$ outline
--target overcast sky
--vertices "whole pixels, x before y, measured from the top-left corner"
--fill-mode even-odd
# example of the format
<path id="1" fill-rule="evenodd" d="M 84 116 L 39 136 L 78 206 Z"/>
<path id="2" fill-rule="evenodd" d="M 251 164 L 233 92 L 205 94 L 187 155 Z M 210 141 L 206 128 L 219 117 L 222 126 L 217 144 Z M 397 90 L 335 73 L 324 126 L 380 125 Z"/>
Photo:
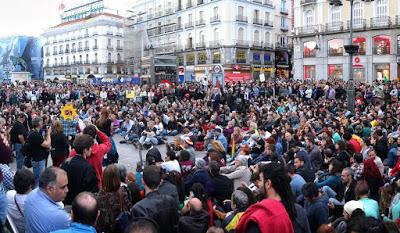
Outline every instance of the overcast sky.
<path id="1" fill-rule="evenodd" d="M 59 23 L 60 23 L 59 6 L 62 0 L 0 0 L 0 37 L 15 35 L 20 35 L 39 36 L 46 29 Z M 120 10 L 125 9 L 128 0 L 113 0 L 112 8 Z M 64 0 L 64 4 L 69 8 L 89 1 L 91 0 Z"/>

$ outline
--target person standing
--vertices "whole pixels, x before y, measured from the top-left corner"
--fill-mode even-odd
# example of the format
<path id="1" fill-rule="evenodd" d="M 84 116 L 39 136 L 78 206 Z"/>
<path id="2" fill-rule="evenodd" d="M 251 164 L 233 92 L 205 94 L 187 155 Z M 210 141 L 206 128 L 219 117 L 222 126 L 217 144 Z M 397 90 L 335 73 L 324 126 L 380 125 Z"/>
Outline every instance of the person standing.
<path id="1" fill-rule="evenodd" d="M 26 120 L 26 116 L 25 113 L 20 113 L 19 115 L 18 113 L 17 121 L 14 123 L 12 128 L 10 132 L 11 140 L 11 142 L 13 146 L 16 153 L 16 156 L 17 170 L 23 168 L 24 162 L 24 156 L 21 151 L 22 146 L 25 142 L 26 138 L 28 134 L 28 130 L 25 126 L 24 124 Z"/>
<path id="2" fill-rule="evenodd" d="M 51 139 L 51 148 L 52 146 L 51 154 L 53 165 L 54 166 L 59 167 L 69 155 L 69 147 L 68 140 L 65 134 L 64 133 L 62 125 L 60 121 L 56 121 L 52 124 Z"/>
<path id="3" fill-rule="evenodd" d="M 43 137 L 41 131 L 43 127 L 43 121 L 41 117 L 36 117 L 32 119 L 32 123 L 33 131 L 28 135 L 27 141 L 30 145 L 32 163 L 33 171 L 35 179 L 35 186 L 39 185 L 39 179 L 40 175 L 45 168 L 45 164 L 48 156 L 48 151 L 51 147 L 51 131 L 52 133 L 51 127 L 47 130 L 47 134 L 45 140 Z"/>

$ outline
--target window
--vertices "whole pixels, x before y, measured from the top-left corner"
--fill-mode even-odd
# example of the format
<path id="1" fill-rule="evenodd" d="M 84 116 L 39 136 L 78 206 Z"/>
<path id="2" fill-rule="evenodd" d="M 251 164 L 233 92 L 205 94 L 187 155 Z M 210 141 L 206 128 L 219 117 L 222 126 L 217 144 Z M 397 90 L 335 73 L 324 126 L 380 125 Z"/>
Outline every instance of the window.
<path id="1" fill-rule="evenodd" d="M 220 63 L 221 61 L 221 55 L 219 51 L 215 51 L 217 52 L 213 52 L 213 63 Z"/>
<path id="2" fill-rule="evenodd" d="M 192 24 L 193 20 L 192 22 L 192 14 L 189 14 L 188 17 L 188 23 L 191 24 Z"/>
<path id="3" fill-rule="evenodd" d="M 76 63 L 76 58 L 77 57 L 73 56 L 73 63 Z"/>
<path id="4" fill-rule="evenodd" d="M 244 14 L 244 7 L 240 6 L 238 6 L 238 16 L 243 16 Z"/>
<path id="5" fill-rule="evenodd" d="M 97 48 L 97 39 L 95 39 L 94 42 L 94 47 Z"/>
<path id="6" fill-rule="evenodd" d="M 69 62 L 69 57 L 67 55 L 66 59 L 66 63 L 68 66 Z"/>
<path id="7" fill-rule="evenodd" d="M 363 11 L 364 6 L 363 3 L 359 2 L 355 2 L 353 6 L 353 26 L 357 27 L 357 26 L 359 27 L 363 25 L 364 12 Z"/>
<path id="8" fill-rule="evenodd" d="M 60 65 L 64 64 L 63 63 L 63 57 L 61 57 L 60 61 Z"/>
<path id="9" fill-rule="evenodd" d="M 330 16 L 330 21 L 331 23 L 340 22 L 341 20 L 341 9 L 343 9 L 339 6 L 331 6 L 330 11 L 331 9 Z"/>
<path id="10" fill-rule="evenodd" d="M 308 26 L 310 26 L 314 25 L 314 14 L 312 10 L 308 10 L 305 14 L 304 20 L 306 28 Z"/>
<path id="11" fill-rule="evenodd" d="M 213 14 L 214 18 L 218 18 L 219 14 L 219 8 L 218 7 L 214 7 L 213 10 Z"/>
<path id="12" fill-rule="evenodd" d="M 117 40 L 117 48 L 121 48 L 120 44 L 120 40 Z"/>
<path id="13" fill-rule="evenodd" d="M 316 55 L 316 49 L 317 45 L 315 41 L 304 42 L 303 55 L 305 57 L 315 57 Z"/>
<path id="14" fill-rule="evenodd" d="M 259 31 L 257 30 L 255 31 L 254 32 L 254 42 L 255 44 L 259 44 L 260 39 L 259 38 Z"/>
<path id="15" fill-rule="evenodd" d="M 315 69 L 315 65 L 305 65 L 304 68 L 304 79 L 315 79 L 315 73 L 316 75 Z"/>
<path id="16" fill-rule="evenodd" d="M 373 49 L 373 53 L 377 55 L 383 55 L 390 54 L 390 36 L 382 35 L 378 35 L 373 38 L 373 42 L 374 44 Z"/>
<path id="17" fill-rule="evenodd" d="M 108 39 L 108 43 L 107 47 L 111 47 L 111 39 L 110 38 Z"/>
<path id="18" fill-rule="evenodd" d="M 331 56 L 342 56 L 343 54 L 343 40 L 341 39 L 333 39 L 328 41 L 328 55 Z"/>
<path id="19" fill-rule="evenodd" d="M 285 17 L 281 17 L 281 28 L 288 28 L 288 19 Z"/>
<path id="20" fill-rule="evenodd" d="M 202 21 L 204 20 L 204 11 L 200 11 L 199 14 L 199 20 Z"/>
<path id="21" fill-rule="evenodd" d="M 112 58 L 112 57 L 111 53 L 108 53 L 108 62 L 111 62 Z"/>
<path id="22" fill-rule="evenodd" d="M 199 39 L 201 45 L 202 43 L 202 46 L 205 42 L 205 37 L 203 31 L 200 31 L 199 34 Z"/>
<path id="23" fill-rule="evenodd" d="M 328 78 L 331 79 L 343 79 L 343 65 L 339 64 L 329 64 L 328 67 Z"/>
<path id="24" fill-rule="evenodd" d="M 78 45 L 78 49 L 82 49 L 82 42 L 79 42 Z"/>
<path id="25" fill-rule="evenodd" d="M 121 60 L 121 56 L 119 52 L 117 55 L 117 59 L 119 63 L 120 62 L 123 60 Z"/>
<path id="26" fill-rule="evenodd" d="M 390 64 L 375 64 L 375 76 L 378 81 L 385 81 L 385 82 L 390 80 Z"/>
<path id="27" fill-rule="evenodd" d="M 265 44 L 268 46 L 270 43 L 270 32 L 265 32 Z"/>
<path id="28" fill-rule="evenodd" d="M 79 62 L 82 63 L 82 55 L 80 55 L 79 58 Z"/>
<path id="29" fill-rule="evenodd" d="M 358 55 L 365 55 L 366 53 L 366 38 L 364 37 L 355 37 L 357 38 L 353 38 L 353 43 L 354 45 L 358 45 L 359 46 Z"/>
<path id="30" fill-rule="evenodd" d="M 54 65 L 57 66 L 57 58 L 55 58 L 54 61 Z"/>
<path id="31" fill-rule="evenodd" d="M 400 35 L 398 35 L 397 38 L 397 54 L 400 54 Z M 398 75 L 400 78 L 400 73 Z"/>
<path id="32" fill-rule="evenodd" d="M 89 41 L 85 41 L 85 49 L 89 48 Z"/>
<path id="33" fill-rule="evenodd" d="M 244 29 L 243 28 L 239 28 L 238 33 L 238 39 L 239 41 L 243 41 L 244 39 Z"/>
<path id="34" fill-rule="evenodd" d="M 56 54 L 57 52 L 57 47 L 55 45 L 53 48 L 53 54 Z"/>
<path id="35" fill-rule="evenodd" d="M 89 63 L 89 54 L 86 54 L 86 61 L 85 59 L 86 63 Z"/>
<path id="36" fill-rule="evenodd" d="M 95 53 L 95 62 L 98 63 L 98 55 L 99 54 Z"/>
<path id="37" fill-rule="evenodd" d="M 46 61 L 46 65 L 49 66 L 50 61 L 49 57 Z"/>
<path id="38" fill-rule="evenodd" d="M 258 20 L 259 18 L 259 10 L 254 10 L 254 19 Z"/>
<path id="39" fill-rule="evenodd" d="M 384 17 L 388 16 L 388 1 L 386 0 L 376 0 L 375 3 L 374 14 L 375 12 L 375 17 L 380 18 L 380 17 Z"/>
<path id="40" fill-rule="evenodd" d="M 218 28 L 215 28 L 214 31 L 214 41 L 218 41 L 219 39 L 219 33 Z"/>

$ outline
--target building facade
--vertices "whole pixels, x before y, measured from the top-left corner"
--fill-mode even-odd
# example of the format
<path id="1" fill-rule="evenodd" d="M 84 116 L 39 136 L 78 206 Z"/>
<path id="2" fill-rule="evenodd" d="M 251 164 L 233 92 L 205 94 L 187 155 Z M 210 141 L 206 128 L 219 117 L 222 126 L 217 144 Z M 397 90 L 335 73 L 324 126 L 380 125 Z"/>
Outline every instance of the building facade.
<path id="1" fill-rule="evenodd" d="M 43 49 L 44 75 L 45 80 L 58 78 L 59 80 L 70 79 L 84 80 L 88 78 L 107 79 L 113 79 L 127 75 L 130 72 L 126 68 L 124 46 L 124 18 L 118 15 L 105 7 L 102 0 L 98 0 L 90 3 L 66 10 L 61 13 L 62 23 L 47 30 L 43 35 L 45 42 Z"/>
<path id="2" fill-rule="evenodd" d="M 132 7 L 135 13 L 131 19 L 136 30 L 145 32 L 144 40 L 146 48 L 155 55 L 176 55 L 180 81 L 210 81 L 214 68 L 219 65 L 225 81 L 242 81 L 252 79 L 260 79 L 278 77 L 289 77 L 290 59 L 290 49 L 291 40 L 289 36 L 292 26 L 291 19 L 292 5 L 291 0 L 274 1 L 270 0 L 166 0 L 162 1 L 145 1 Z"/>
<path id="3" fill-rule="evenodd" d="M 344 45 L 350 44 L 349 30 L 351 9 L 348 1 L 342 1 L 344 6 L 331 6 L 328 0 L 303 0 L 294 2 L 294 66 L 293 71 L 295 79 L 342 79 L 347 80 L 349 76 L 350 64 L 349 57 L 344 49 Z M 368 3 L 359 0 L 355 0 L 353 7 L 353 28 L 354 32 L 353 43 L 359 45 L 358 53 L 353 56 L 353 63 L 354 79 L 358 81 L 369 82 L 376 80 L 391 80 L 398 79 L 400 75 L 400 0 L 378 0 Z"/>

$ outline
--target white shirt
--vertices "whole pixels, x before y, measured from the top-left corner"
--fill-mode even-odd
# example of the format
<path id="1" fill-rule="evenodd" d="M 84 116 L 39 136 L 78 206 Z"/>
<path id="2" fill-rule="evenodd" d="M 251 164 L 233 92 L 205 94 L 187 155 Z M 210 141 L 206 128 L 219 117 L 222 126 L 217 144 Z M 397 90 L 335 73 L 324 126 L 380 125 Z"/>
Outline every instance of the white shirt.
<path id="1" fill-rule="evenodd" d="M 168 172 L 172 171 L 176 171 L 180 173 L 181 173 L 181 170 L 179 162 L 176 160 L 171 160 L 173 161 L 169 161 L 161 163 L 161 167 Z"/>
<path id="2" fill-rule="evenodd" d="M 24 218 L 19 211 L 15 203 L 14 197 L 16 196 L 16 200 L 20 208 L 22 213 L 24 213 L 24 206 L 27 195 L 22 195 L 18 194 L 17 195 L 15 190 L 11 190 L 7 192 L 8 208 L 8 214 L 12 219 L 16 226 L 18 230 L 18 232 L 25 232 L 25 227 Z"/>

